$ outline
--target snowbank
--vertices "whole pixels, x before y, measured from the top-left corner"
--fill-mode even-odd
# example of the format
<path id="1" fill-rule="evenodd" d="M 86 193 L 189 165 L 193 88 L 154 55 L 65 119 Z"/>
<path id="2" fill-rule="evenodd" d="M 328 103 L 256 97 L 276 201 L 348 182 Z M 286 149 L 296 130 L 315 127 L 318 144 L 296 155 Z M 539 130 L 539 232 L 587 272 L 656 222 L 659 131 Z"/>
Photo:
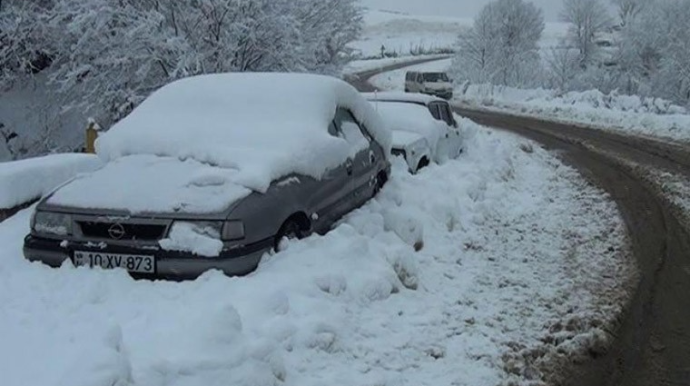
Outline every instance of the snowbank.
<path id="1" fill-rule="evenodd" d="M 461 87 L 456 90 L 456 98 L 459 102 L 468 106 L 483 107 L 532 116 L 537 116 L 563 122 L 590 125 L 604 129 L 690 142 L 690 112 L 686 109 L 661 99 L 613 94 L 604 94 L 596 90 L 581 92 L 572 92 L 561 95 L 553 90 L 526 90 L 486 85 L 471 85 L 465 89 Z"/>
<path id="2" fill-rule="evenodd" d="M 547 361 L 555 356 L 582 353 L 608 337 L 602 330 L 616 316 L 625 297 L 624 285 L 632 263 L 620 249 L 625 229 L 613 203 L 546 152 L 514 136 L 495 133 L 462 121 L 461 126 L 470 129 L 467 151 L 459 160 L 430 166 L 417 175 L 408 174 L 403 159 L 395 158 L 390 182 L 376 198 L 348 216 L 328 234 L 288 243 L 285 251 L 266 257 L 255 274 L 233 279 L 213 272 L 186 283 L 134 281 L 121 271 L 104 271 L 66 266 L 55 270 L 22 259 L 22 239 L 29 229 L 30 209 L 0 224 L 0 371 L 5 386 L 41 385 L 45 386 L 168 385 L 172 386 L 269 385 L 468 385 L 533 384 L 550 368 Z"/>
<path id="3" fill-rule="evenodd" d="M 39 198 L 78 174 L 93 171 L 100 167 L 102 163 L 95 155 L 85 154 L 57 154 L 17 161 L 0 163 L 0 209 L 9 209 L 32 201 Z"/>
<path id="4" fill-rule="evenodd" d="M 126 117 L 115 125 L 96 142 L 97 153 L 106 161 L 130 155 L 155 155 L 186 159 L 191 158 L 203 163 L 234 170 L 233 182 L 250 189 L 264 192 L 272 181 L 292 173 L 307 175 L 319 179 L 326 171 L 339 165 L 356 150 L 345 141 L 328 134 L 327 129 L 334 116 L 337 107 L 349 108 L 356 117 L 386 149 L 390 149 L 390 134 L 368 102 L 350 85 L 339 79 L 317 75 L 265 73 L 235 73 L 197 76 L 176 81 L 158 90 Z"/>

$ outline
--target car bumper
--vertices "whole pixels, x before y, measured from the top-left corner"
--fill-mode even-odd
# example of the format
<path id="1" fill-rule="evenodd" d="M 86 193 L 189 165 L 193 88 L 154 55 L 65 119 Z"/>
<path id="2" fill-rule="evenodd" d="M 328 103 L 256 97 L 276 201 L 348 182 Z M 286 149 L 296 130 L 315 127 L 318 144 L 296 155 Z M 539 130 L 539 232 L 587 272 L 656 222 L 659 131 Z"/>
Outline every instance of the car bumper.
<path id="1" fill-rule="evenodd" d="M 62 247 L 60 241 L 39 238 L 31 235 L 25 237 L 23 252 L 25 258 L 30 261 L 43 263 L 52 267 L 59 267 L 67 260 L 71 260 L 75 250 L 90 252 L 144 255 L 155 255 L 156 263 L 155 274 L 130 273 L 135 277 L 142 278 L 159 278 L 177 280 L 195 279 L 203 273 L 209 270 L 219 270 L 231 276 L 248 274 L 256 269 L 263 255 L 273 247 L 273 238 L 241 248 L 224 252 L 217 258 L 204 258 L 188 253 L 166 251 L 159 249 L 143 249 L 119 246 L 96 247 L 82 243 L 71 242 L 67 247 Z"/>
<path id="2" fill-rule="evenodd" d="M 428 90 L 423 93 L 425 93 L 429 95 L 435 96 L 448 100 L 452 99 L 453 95 L 453 91 L 451 90 L 436 90 L 432 91 Z"/>

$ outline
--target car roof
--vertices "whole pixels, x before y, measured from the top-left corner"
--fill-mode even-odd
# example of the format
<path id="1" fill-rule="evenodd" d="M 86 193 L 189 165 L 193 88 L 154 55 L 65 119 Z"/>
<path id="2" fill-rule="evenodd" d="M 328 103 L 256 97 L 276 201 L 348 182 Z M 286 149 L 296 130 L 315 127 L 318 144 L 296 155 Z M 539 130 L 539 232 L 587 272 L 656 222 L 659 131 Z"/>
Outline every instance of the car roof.
<path id="1" fill-rule="evenodd" d="M 388 91 L 386 92 L 364 93 L 363 94 L 365 98 L 370 101 L 393 102 L 415 103 L 427 105 L 433 102 L 448 102 L 443 99 L 430 95 L 418 93 L 409 93 L 394 91 Z"/>
<path id="2" fill-rule="evenodd" d="M 353 87 L 341 79 L 319 75 L 276 73 L 231 73 L 195 76 L 176 81 L 161 88 L 148 98 L 129 115 L 115 125 L 97 141 L 97 154 L 106 161 L 132 155 L 153 155 L 195 160 L 225 168 L 236 169 L 244 184 L 254 190 L 265 191 L 272 180 L 294 173 L 320 178 L 330 169 L 339 165 L 336 159 L 351 149 L 346 149 L 328 133 L 328 127 L 338 107 L 349 109 L 358 121 L 364 125 L 375 139 L 386 149 L 390 147 L 390 133 L 373 108 Z"/>

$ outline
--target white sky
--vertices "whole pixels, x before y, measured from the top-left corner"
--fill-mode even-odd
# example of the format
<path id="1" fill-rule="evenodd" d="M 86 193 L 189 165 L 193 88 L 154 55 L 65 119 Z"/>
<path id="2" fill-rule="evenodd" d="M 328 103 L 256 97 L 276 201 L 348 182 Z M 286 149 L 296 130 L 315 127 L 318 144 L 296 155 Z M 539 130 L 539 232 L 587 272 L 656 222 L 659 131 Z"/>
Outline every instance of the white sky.
<path id="1" fill-rule="evenodd" d="M 485 5 L 492 0 L 360 0 L 363 5 L 371 8 L 397 11 L 409 13 L 415 15 L 454 16 L 471 18 Z M 547 21 L 557 21 L 560 10 L 562 6 L 562 0 L 530 0 L 536 5 L 540 7 L 544 10 L 544 16 Z"/>

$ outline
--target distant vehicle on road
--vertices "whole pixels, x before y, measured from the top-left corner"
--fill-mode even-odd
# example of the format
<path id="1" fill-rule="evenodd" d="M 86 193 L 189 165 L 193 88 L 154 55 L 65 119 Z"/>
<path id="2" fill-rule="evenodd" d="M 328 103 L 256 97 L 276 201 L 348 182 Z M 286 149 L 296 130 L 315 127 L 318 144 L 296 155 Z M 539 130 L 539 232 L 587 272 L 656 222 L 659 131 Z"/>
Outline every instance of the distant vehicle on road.
<path id="1" fill-rule="evenodd" d="M 405 79 L 405 92 L 414 93 L 420 93 L 437 96 L 444 99 L 449 100 L 453 98 L 453 87 L 450 79 L 445 72 L 423 72 L 407 71 Z"/>
<path id="2" fill-rule="evenodd" d="M 193 77 L 174 82 L 160 89 L 99 139 L 96 152 L 106 162 L 103 168 L 76 178 L 42 199 L 33 214 L 30 233 L 24 240 L 24 257 L 58 267 L 69 259 L 78 266 L 126 269 L 133 274 L 144 277 L 193 278 L 210 269 L 218 269 L 228 274 L 244 274 L 254 270 L 265 253 L 278 248 L 283 238 L 299 238 L 314 232 L 325 233 L 338 218 L 367 201 L 384 185 L 389 174 L 390 133 L 372 107 L 353 87 L 338 79 L 307 74 L 220 74 Z"/>
<path id="3" fill-rule="evenodd" d="M 365 93 L 365 97 L 374 105 L 376 110 L 388 124 L 392 132 L 393 141 L 392 146 L 392 154 L 403 156 L 407 163 L 411 172 L 415 173 L 432 162 L 441 163 L 459 156 L 464 150 L 464 137 L 447 101 L 436 97 L 420 94 L 413 94 L 397 92 L 384 92 L 380 93 Z"/>

